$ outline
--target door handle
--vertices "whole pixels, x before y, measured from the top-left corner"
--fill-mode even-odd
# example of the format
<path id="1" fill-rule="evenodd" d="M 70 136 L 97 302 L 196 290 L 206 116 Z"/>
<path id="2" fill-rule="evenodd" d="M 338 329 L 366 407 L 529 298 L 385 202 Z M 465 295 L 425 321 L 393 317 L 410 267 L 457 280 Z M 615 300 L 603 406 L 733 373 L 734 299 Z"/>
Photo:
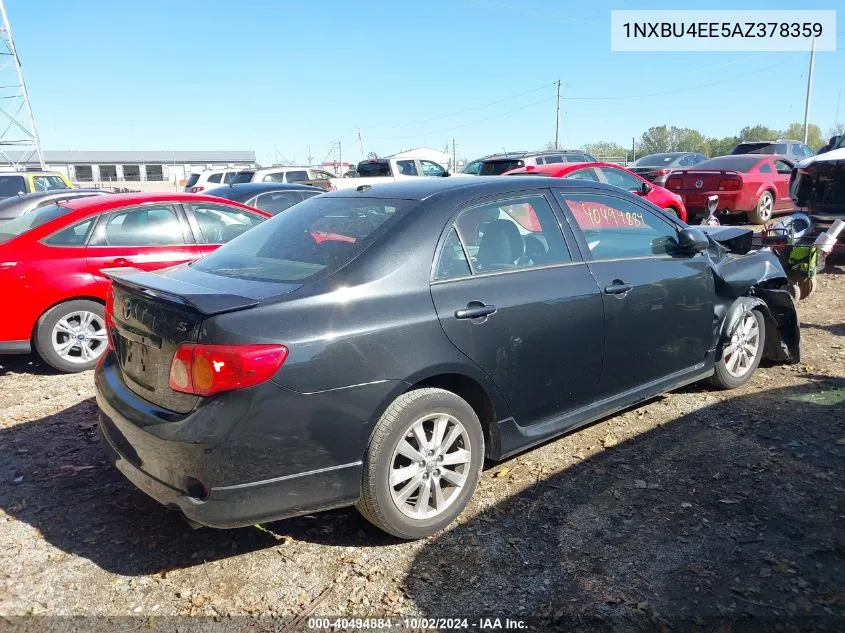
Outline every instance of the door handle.
<path id="1" fill-rule="evenodd" d="M 108 263 L 103 266 L 107 268 L 114 267 L 122 267 L 129 266 L 130 264 L 129 260 L 124 258 L 118 258 Z"/>
<path id="2" fill-rule="evenodd" d="M 627 284 L 618 280 L 614 280 L 613 284 L 606 287 L 605 286 L 604 293 L 614 295 L 627 293 L 629 291 L 634 287 L 630 284 Z"/>
<path id="3" fill-rule="evenodd" d="M 493 305 L 486 305 L 482 302 L 478 301 L 473 301 L 468 303 L 466 309 L 460 309 L 455 311 L 455 319 L 473 319 L 487 316 L 496 312 L 496 307 Z"/>

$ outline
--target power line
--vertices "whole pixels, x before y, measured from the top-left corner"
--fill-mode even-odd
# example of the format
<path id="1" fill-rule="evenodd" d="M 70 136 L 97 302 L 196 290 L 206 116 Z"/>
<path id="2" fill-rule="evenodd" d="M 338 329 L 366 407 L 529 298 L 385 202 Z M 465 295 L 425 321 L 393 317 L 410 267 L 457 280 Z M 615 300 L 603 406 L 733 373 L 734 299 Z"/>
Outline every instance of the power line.
<path id="1" fill-rule="evenodd" d="M 516 94 L 511 95 L 482 105 L 475 106 L 441 115 L 412 122 L 401 123 L 387 126 L 386 129 L 392 129 L 413 126 L 456 116 L 469 112 L 480 110 L 530 94 L 535 93 L 555 85 L 554 82 L 550 84 L 544 84 L 535 88 Z M 378 126 L 382 129 L 385 127 Z"/>
<path id="2" fill-rule="evenodd" d="M 678 94 L 712 86 L 730 82 L 779 66 L 783 66 L 783 62 L 779 61 L 774 64 L 757 69 L 741 74 L 707 83 L 675 90 L 635 95 L 629 95 L 570 97 L 564 97 L 564 100 L 610 100 L 608 101 L 620 100 L 644 98 L 648 98 Z M 795 54 L 789 58 L 791 59 L 795 58 Z"/>
<path id="3" fill-rule="evenodd" d="M 484 118 L 446 129 L 396 137 L 379 137 L 374 140 L 400 140 L 412 138 L 418 138 L 424 136 L 434 136 L 482 123 L 509 115 L 543 103 L 547 103 L 555 99 L 557 96 L 551 96 L 499 114 Z"/>

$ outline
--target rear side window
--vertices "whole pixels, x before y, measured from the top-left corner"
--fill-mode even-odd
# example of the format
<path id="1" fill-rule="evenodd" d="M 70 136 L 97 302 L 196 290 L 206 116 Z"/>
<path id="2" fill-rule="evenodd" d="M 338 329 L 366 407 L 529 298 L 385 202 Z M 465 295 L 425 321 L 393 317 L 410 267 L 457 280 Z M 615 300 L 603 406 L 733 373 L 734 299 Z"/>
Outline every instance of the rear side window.
<path id="1" fill-rule="evenodd" d="M 316 196 L 281 213 L 265 223 L 260 230 L 251 231 L 227 244 L 192 265 L 200 271 L 228 277 L 271 282 L 302 282 L 329 275 L 343 267 L 381 238 L 418 203 L 410 200 L 346 198 Z"/>
<path id="2" fill-rule="evenodd" d="M 596 160 L 585 154 L 566 154 L 565 157 L 565 162 L 594 162 Z"/>
<path id="3" fill-rule="evenodd" d="M 507 171 L 525 166 L 524 160 L 519 159 L 514 160 L 503 160 L 487 161 L 483 162 L 479 171 L 479 175 L 483 176 L 500 175 Z"/>
<path id="4" fill-rule="evenodd" d="M 461 212 L 454 224 L 465 257 L 469 257 L 472 272 L 479 273 L 525 268 L 571 261 L 571 256 L 563 238 L 560 228 L 548 202 L 543 195 L 533 195 L 490 202 Z M 442 278 L 461 272 L 460 253 L 449 240 L 454 239 L 449 233 L 434 271 Z"/>
<path id="5" fill-rule="evenodd" d="M 231 184 L 247 183 L 251 182 L 251 180 L 255 172 L 253 171 L 241 171 L 236 174 L 232 179 Z"/>
<path id="6" fill-rule="evenodd" d="M 258 196 L 252 205 L 273 215 L 275 215 L 308 198 L 313 197 L 314 193 L 305 191 L 305 192 L 286 191 L 284 192 L 275 192 L 262 194 Z"/>
<path id="7" fill-rule="evenodd" d="M 94 224 L 94 218 L 90 218 L 61 230 L 42 241 L 50 246 L 81 246 L 85 245 L 88 236 Z"/>
<path id="8" fill-rule="evenodd" d="M 56 205 L 49 205 L 24 214 L 6 222 L 0 223 L 0 243 L 4 243 L 21 235 L 28 231 L 60 217 L 71 211 L 67 207 Z"/>
<path id="9" fill-rule="evenodd" d="M 441 248 L 441 250 L 435 270 L 435 279 L 444 279 L 468 276 L 471 275 L 471 270 L 467 256 L 464 250 L 455 228 L 453 226 L 450 230 Z"/>
<path id="10" fill-rule="evenodd" d="M 193 213 L 201 230 L 203 242 L 211 244 L 221 244 L 226 243 L 261 223 L 265 219 L 259 215 L 235 208 L 219 205 L 199 203 L 188 205 Z"/>
<path id="11" fill-rule="evenodd" d="M 759 171 L 761 173 L 773 173 L 773 169 L 771 167 L 768 163 L 764 163 L 760 166 Z"/>
<path id="12" fill-rule="evenodd" d="M 392 175 L 389 163 L 386 161 L 374 161 L 372 162 L 363 162 L 358 164 L 357 169 L 358 177 L 388 177 Z"/>
<path id="13" fill-rule="evenodd" d="M 308 180 L 308 172 L 301 170 L 296 171 L 292 171 L 286 172 L 286 178 L 287 182 L 292 183 L 304 181 Z"/>
<path id="14" fill-rule="evenodd" d="M 27 191 L 25 180 L 23 176 L 13 175 L 5 176 L 0 176 L 0 197 L 9 197 L 18 195 L 20 193 L 26 193 Z"/>
<path id="15" fill-rule="evenodd" d="M 227 184 L 228 184 L 232 182 L 233 178 L 236 176 L 236 172 L 226 172 L 223 177 L 222 183 Z"/>
<path id="16" fill-rule="evenodd" d="M 218 183 L 218 184 L 222 182 L 222 174 L 220 173 L 215 173 L 217 174 L 212 174 L 208 177 L 207 181 L 211 183 Z"/>
<path id="17" fill-rule="evenodd" d="M 281 183 L 285 182 L 285 172 L 274 172 L 265 175 L 262 180 L 262 182 L 272 182 Z"/>
<path id="18" fill-rule="evenodd" d="M 155 246 L 180 245 L 185 243 L 181 225 L 174 209 L 169 206 L 152 205 L 143 208 L 111 213 L 105 227 L 105 235 L 106 243 L 110 246 Z"/>
<path id="19" fill-rule="evenodd" d="M 624 199 L 602 194 L 572 194 L 556 191 L 561 203 L 570 211 L 583 235 L 592 258 L 598 260 L 662 256 L 673 253 L 678 246 L 677 231 L 673 225 L 647 210 Z"/>

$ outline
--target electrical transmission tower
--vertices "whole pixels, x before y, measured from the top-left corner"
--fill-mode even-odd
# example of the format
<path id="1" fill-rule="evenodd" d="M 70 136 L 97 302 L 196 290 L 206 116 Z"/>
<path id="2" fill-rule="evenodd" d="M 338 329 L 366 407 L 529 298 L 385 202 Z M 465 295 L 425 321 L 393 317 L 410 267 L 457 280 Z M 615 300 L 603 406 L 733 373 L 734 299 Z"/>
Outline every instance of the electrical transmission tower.
<path id="1" fill-rule="evenodd" d="M 41 168 L 45 168 L 43 154 L 37 132 L 19 58 L 3 1 L 0 0 L 0 163 L 7 163 L 16 168 L 20 168 L 37 158 Z"/>

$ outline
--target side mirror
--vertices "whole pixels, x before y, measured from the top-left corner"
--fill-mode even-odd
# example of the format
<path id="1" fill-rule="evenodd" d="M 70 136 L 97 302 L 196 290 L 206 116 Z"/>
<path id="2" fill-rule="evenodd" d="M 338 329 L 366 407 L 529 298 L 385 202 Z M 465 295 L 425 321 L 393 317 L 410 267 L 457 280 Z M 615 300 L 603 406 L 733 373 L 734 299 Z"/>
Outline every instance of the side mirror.
<path id="1" fill-rule="evenodd" d="M 444 171 L 444 174 L 443 172 L 442 177 L 447 177 L 451 175 L 449 171 Z"/>
<path id="2" fill-rule="evenodd" d="M 686 227 L 680 231 L 678 237 L 680 250 L 685 253 L 694 254 L 707 250 L 710 245 L 709 240 L 703 231 L 697 228 L 691 227 Z"/>
<path id="3" fill-rule="evenodd" d="M 651 184 L 647 182 L 643 182 L 640 189 L 641 195 L 646 195 L 650 193 L 654 188 Z"/>

